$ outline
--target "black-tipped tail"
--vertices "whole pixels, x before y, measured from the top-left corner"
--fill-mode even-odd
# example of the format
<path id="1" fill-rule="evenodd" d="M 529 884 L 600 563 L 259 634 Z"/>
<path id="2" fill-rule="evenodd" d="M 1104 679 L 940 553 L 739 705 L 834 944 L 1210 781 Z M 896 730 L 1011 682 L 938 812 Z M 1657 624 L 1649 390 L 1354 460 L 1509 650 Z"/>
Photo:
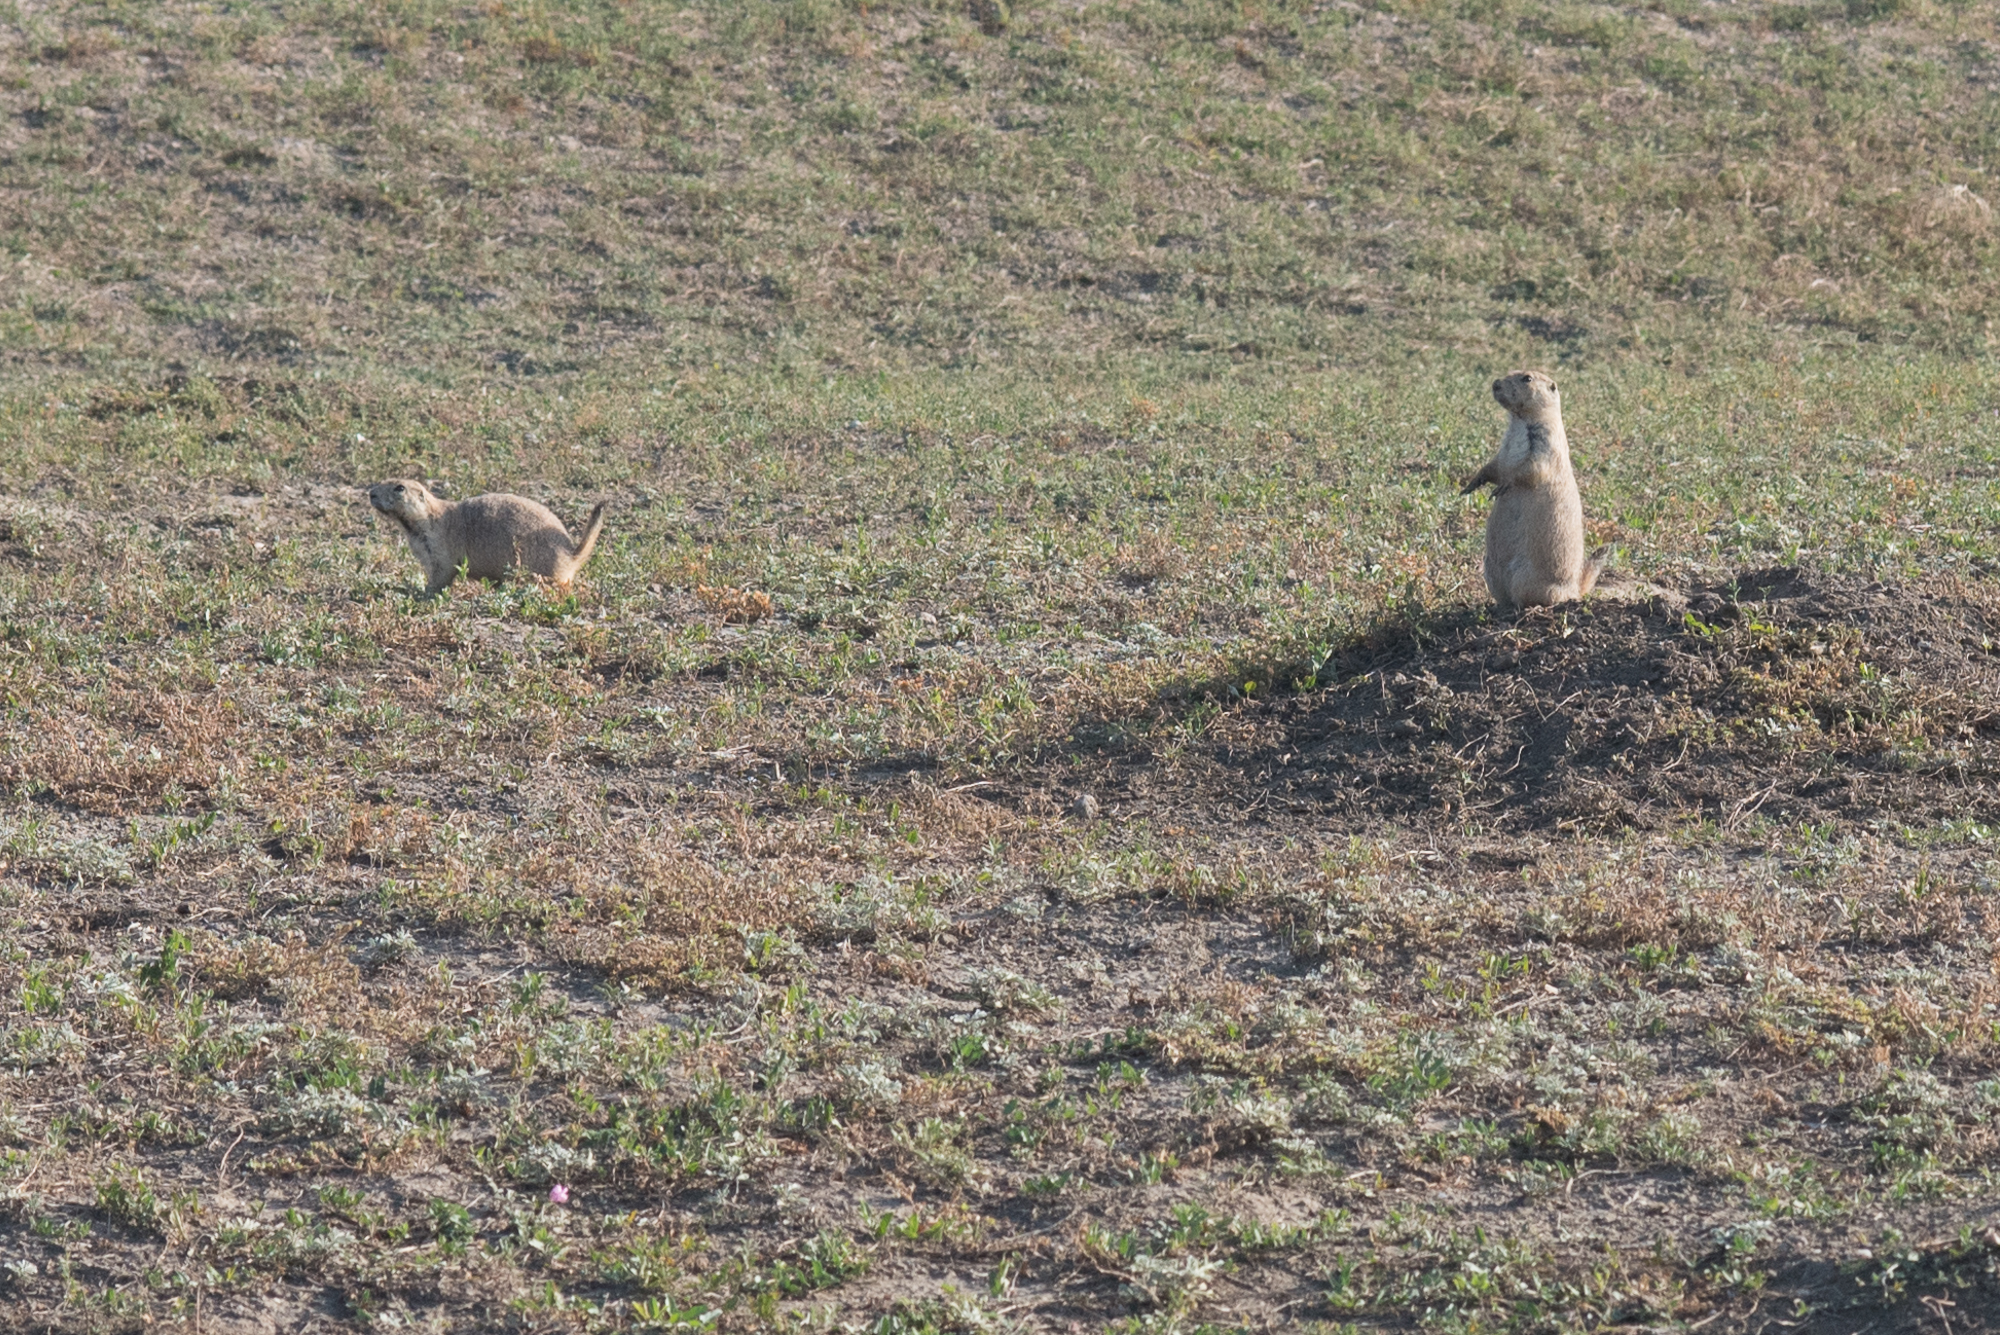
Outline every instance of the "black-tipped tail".
<path id="1" fill-rule="evenodd" d="M 1587 560 L 1580 582 L 1579 596 L 1589 593 L 1596 585 L 1600 577 L 1610 562 L 1614 553 L 1614 546 L 1607 544 L 1595 550 Z"/>
<path id="2" fill-rule="evenodd" d="M 583 535 L 576 545 L 574 552 L 572 572 L 583 565 L 590 557 L 602 531 L 605 503 L 599 502 L 591 513 Z"/>

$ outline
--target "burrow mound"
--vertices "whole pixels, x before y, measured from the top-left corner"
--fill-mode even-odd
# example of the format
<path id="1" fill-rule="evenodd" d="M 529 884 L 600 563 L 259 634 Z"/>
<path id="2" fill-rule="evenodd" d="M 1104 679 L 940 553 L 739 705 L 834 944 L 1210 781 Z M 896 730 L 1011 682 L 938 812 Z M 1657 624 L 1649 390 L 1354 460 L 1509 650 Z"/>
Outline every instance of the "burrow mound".
<path id="1" fill-rule="evenodd" d="M 1212 756 L 1268 809 L 1423 823 L 1473 821 L 1503 829 L 1657 827 L 1704 818 L 1732 828 L 1759 816 L 1788 822 L 1832 818 L 1912 824 L 2000 820 L 2000 584 L 1943 577 L 1893 584 L 1791 569 L 1766 569 L 1676 594 L 1623 595 L 1497 621 L 1473 610 L 1440 620 L 1388 622 L 1336 654 L 1320 677 L 1332 686 L 1230 713 L 1210 734 Z"/>

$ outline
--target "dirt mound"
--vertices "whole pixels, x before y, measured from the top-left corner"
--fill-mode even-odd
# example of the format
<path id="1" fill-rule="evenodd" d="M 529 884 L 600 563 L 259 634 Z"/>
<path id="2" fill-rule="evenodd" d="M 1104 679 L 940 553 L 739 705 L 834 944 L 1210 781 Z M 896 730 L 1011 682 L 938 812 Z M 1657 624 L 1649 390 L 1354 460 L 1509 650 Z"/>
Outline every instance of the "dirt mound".
<path id="1" fill-rule="evenodd" d="M 1213 756 L 1268 808 L 1420 822 L 1472 820 L 1504 829 L 1654 827 L 1702 816 L 1732 827 L 1758 815 L 1785 820 L 1890 820 L 1907 824 L 2000 819 L 2000 585 L 1943 578 L 1899 585 L 1774 568 L 1691 590 L 1685 607 L 1674 597 L 1623 603 L 1603 600 L 1498 621 L 1475 609 L 1436 621 L 1388 623 L 1335 656 L 1320 676 L 1333 686 L 1232 713 L 1210 735 Z"/>

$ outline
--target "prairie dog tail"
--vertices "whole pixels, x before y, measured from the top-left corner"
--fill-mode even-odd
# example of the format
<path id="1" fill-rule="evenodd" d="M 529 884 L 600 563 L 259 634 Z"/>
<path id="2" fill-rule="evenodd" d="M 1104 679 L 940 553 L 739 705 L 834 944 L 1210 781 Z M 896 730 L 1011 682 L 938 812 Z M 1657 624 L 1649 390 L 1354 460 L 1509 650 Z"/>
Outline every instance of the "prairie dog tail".
<path id="1" fill-rule="evenodd" d="M 591 512 L 581 539 L 576 543 L 569 567 L 569 576 L 573 576 L 587 561 L 591 555 L 602 531 L 605 503 L 599 502 Z"/>
<path id="2" fill-rule="evenodd" d="M 1589 594 L 1595 586 L 1602 572 L 1608 564 L 1613 552 L 1613 547 L 1608 544 L 1597 549 L 1585 562 L 1579 584 L 1578 597 Z"/>

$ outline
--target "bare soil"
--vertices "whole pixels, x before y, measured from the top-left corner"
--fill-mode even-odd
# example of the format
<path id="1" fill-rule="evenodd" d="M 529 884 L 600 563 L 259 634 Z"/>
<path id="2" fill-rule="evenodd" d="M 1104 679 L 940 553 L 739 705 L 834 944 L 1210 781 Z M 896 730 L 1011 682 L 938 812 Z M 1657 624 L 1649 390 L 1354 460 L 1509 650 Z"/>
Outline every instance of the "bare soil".
<path id="1" fill-rule="evenodd" d="M 1101 747 L 1096 796 L 1123 815 L 1222 812 L 1223 818 L 1288 828 L 1465 830 L 1516 833 L 1669 829 L 1707 820 L 1734 832 L 1751 820 L 1906 825 L 2000 818 L 2000 585 L 1983 577 L 1885 583 L 1854 576 L 1777 568 L 1744 571 L 1679 592 L 1643 586 L 1579 605 L 1496 618 L 1483 608 L 1391 619 L 1330 655 L 1317 672 L 1325 686 L 1227 709 L 1179 764 L 1164 767 L 1156 753 Z"/>

